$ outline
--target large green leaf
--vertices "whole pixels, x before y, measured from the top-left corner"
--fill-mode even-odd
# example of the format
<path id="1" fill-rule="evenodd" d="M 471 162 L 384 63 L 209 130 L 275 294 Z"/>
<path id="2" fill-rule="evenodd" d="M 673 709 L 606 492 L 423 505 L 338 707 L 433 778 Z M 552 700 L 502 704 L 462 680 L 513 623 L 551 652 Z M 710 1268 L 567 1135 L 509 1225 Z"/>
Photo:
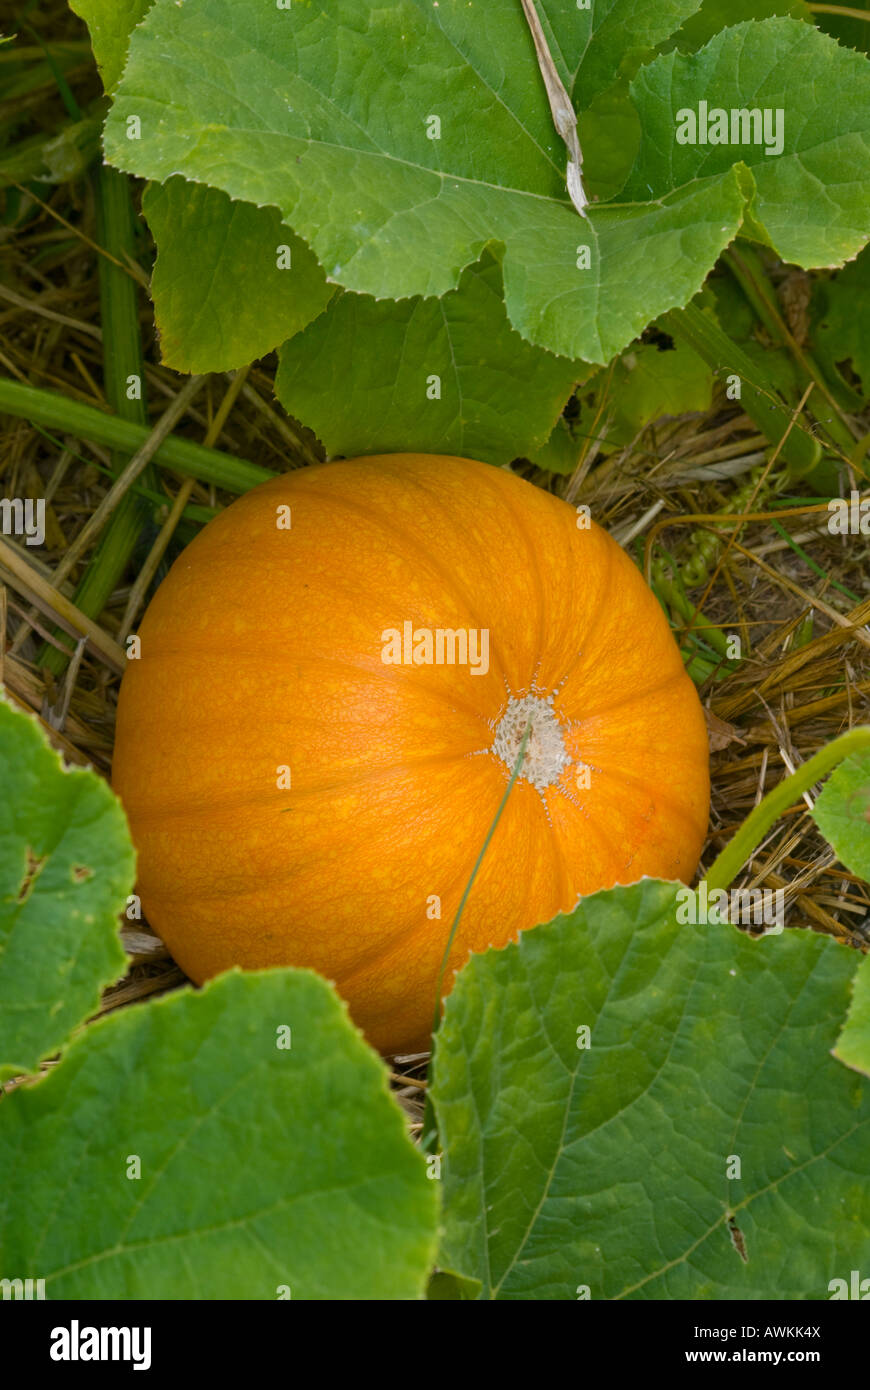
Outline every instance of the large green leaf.
<path id="1" fill-rule="evenodd" d="M 701 0 L 627 0 L 593 0 L 583 8 L 576 0 L 537 0 L 553 60 L 578 112 L 584 112 L 598 95 L 612 84 L 617 75 L 631 75 L 642 59 L 651 56 L 656 47 L 699 10 Z M 473 52 L 482 64 L 487 56 L 480 42 L 480 21 L 472 6 L 459 4 L 452 6 L 453 12 L 443 23 L 454 42 L 458 42 L 463 53 Z M 512 19 L 521 6 L 508 4 L 495 4 L 499 22 L 497 33 L 502 37 L 506 17 Z M 500 88 L 498 69 L 490 58 L 490 80 L 494 91 Z"/>
<path id="2" fill-rule="evenodd" d="M 620 67 L 620 81 L 596 95 L 587 110 L 579 83 L 575 88 L 575 97 L 583 110 L 582 126 L 585 185 L 593 198 L 610 199 L 623 188 L 634 162 L 640 140 L 640 121 L 637 111 L 628 98 L 629 79 L 636 65 L 623 62 Z M 745 21 L 787 15 L 811 21 L 812 17 L 803 0 L 703 0 L 700 9 L 689 15 L 680 29 L 657 44 L 659 51 L 668 51 L 675 47 L 690 51 L 700 48 L 724 28 Z M 648 11 L 651 15 L 658 7 L 649 5 Z"/>
<path id="3" fill-rule="evenodd" d="M 330 986 L 310 971 L 279 971 L 221 976 L 201 992 L 186 990 L 115 1014 L 88 1029 L 48 1078 L 33 1088 L 20 1088 L 0 1104 L 0 1266 L 6 1276 L 44 1278 L 48 1297 L 84 1299 L 401 1299 L 422 1297 L 434 1250 L 438 1194 L 406 1133 L 402 1115 L 388 1093 L 385 1069 L 354 1028 Z"/>
<path id="4" fill-rule="evenodd" d="M 750 197 L 755 221 L 769 215 L 775 244 L 810 263 L 828 263 L 856 253 L 866 235 L 861 203 L 870 165 L 862 134 L 870 127 L 867 91 L 858 85 L 865 62 L 800 22 L 774 19 L 728 31 L 699 55 L 663 57 L 641 72 L 633 88 L 644 134 L 630 193 L 638 205 L 597 205 L 581 220 L 566 197 L 564 148 L 556 135 L 520 5 L 501 3 L 483 10 L 452 0 L 436 6 L 405 0 L 378 9 L 358 0 L 322 0 L 281 10 L 250 0 L 203 0 L 194 6 L 159 0 L 132 38 L 129 62 L 106 129 L 106 151 L 118 166 L 160 181 L 178 172 L 254 204 L 274 206 L 315 251 L 330 279 L 358 292 L 394 298 L 445 294 L 488 244 L 503 254 L 506 305 L 512 325 L 531 341 L 571 358 L 604 363 L 666 308 L 686 302 L 740 226 Z M 760 94 L 785 106 L 785 154 L 760 166 L 755 148 L 703 150 L 675 146 L 674 118 L 662 87 L 671 73 L 689 95 L 703 82 L 706 101 L 751 104 Z M 603 24 L 590 39 L 588 14 L 563 0 L 543 6 L 555 58 L 565 74 L 618 70 L 624 34 Z M 662 8 L 647 5 L 624 9 L 634 19 Z M 815 178 L 813 210 L 800 197 Z M 675 151 L 673 177 L 667 177 L 668 150 Z"/>
<path id="5" fill-rule="evenodd" d="M 108 786 L 90 769 L 66 769 L 46 741 L 35 720 L 0 699 L 0 1019 L 0 1076 L 35 1070 L 40 1060 L 56 1051 L 97 1006 L 102 988 L 124 975 L 126 959 L 120 940 L 118 920 L 134 882 L 134 858 L 123 810 Z"/>
<path id="6" fill-rule="evenodd" d="M 815 821 L 843 864 L 854 873 L 870 883 L 870 752 L 849 757 L 832 772 L 815 803 L 812 814 Z"/>
<path id="7" fill-rule="evenodd" d="M 752 940 L 732 927 L 677 925 L 677 885 L 646 881 L 589 897 L 570 915 L 521 935 L 518 944 L 474 958 L 456 981 L 436 1043 L 433 1096 L 446 1159 L 443 1174 L 446 1227 L 440 1267 L 482 1281 L 482 1298 L 574 1299 L 585 1285 L 593 1298 L 825 1299 L 828 1281 L 866 1258 L 870 1208 L 870 1084 L 829 1055 L 846 1010 L 857 957 L 833 941 L 804 931 Z"/>
<path id="8" fill-rule="evenodd" d="M 458 288 L 439 299 L 379 300 L 346 292 L 338 295 L 327 311 L 283 347 L 275 390 L 287 410 L 316 430 L 329 453 L 346 455 L 411 450 L 476 457 L 494 463 L 506 463 L 545 442 L 576 381 L 590 369 L 527 344 L 510 326 L 505 313 L 499 264 L 486 252 L 481 264 L 464 272 Z"/>
<path id="9" fill-rule="evenodd" d="M 859 252 L 870 234 L 870 81 L 865 57 L 843 48 L 811 26 L 785 18 L 739 25 L 721 32 L 698 54 L 662 56 L 640 72 L 632 86 L 632 95 L 643 117 L 643 138 L 637 162 L 622 195 L 629 198 L 668 197 L 674 189 L 697 181 L 713 191 L 738 159 L 751 175 L 749 210 L 752 228 L 786 260 L 803 265 L 839 265 Z M 700 111 L 701 104 L 726 111 L 756 110 L 782 113 L 783 152 L 774 154 L 768 143 L 700 143 L 701 123 L 696 126 L 697 143 L 676 143 L 680 111 Z M 730 113 L 727 136 L 732 138 Z"/>
<path id="10" fill-rule="evenodd" d="M 142 204 L 159 250 L 151 287 L 164 362 L 175 370 L 200 373 L 237 368 L 273 349 L 320 314 L 334 293 L 311 250 L 282 223 L 274 208 L 259 208 L 232 200 L 222 192 L 176 178 L 163 185 L 149 185 Z"/>

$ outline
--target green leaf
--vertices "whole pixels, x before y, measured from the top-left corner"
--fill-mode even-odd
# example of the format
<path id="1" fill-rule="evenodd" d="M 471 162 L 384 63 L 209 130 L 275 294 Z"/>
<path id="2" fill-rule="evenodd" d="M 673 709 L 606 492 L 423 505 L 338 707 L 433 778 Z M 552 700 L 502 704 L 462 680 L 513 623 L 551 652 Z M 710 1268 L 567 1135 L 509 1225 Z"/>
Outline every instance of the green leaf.
<path id="1" fill-rule="evenodd" d="M 201 373 L 238 368 L 278 346 L 286 338 L 300 331 L 322 312 L 334 293 L 311 250 L 285 225 L 276 210 L 233 201 L 222 192 L 174 178 L 163 185 L 149 185 L 143 199 L 143 208 L 159 250 L 151 286 L 164 363 L 178 371 Z"/>
<path id="2" fill-rule="evenodd" d="M 608 422 L 603 444 L 608 451 L 634 441 L 641 429 L 658 418 L 708 410 L 712 402 L 713 371 L 688 344 L 677 340 L 671 349 L 661 349 L 655 344 L 637 343 L 619 357 L 610 376 L 605 413 Z M 591 435 L 598 410 L 597 397 L 591 405 L 585 405 L 580 413 L 577 434 Z"/>
<path id="3" fill-rule="evenodd" d="M 661 56 L 638 74 L 631 92 L 642 118 L 643 138 L 637 162 L 622 195 L 629 198 L 662 197 L 696 180 L 713 191 L 721 179 L 730 177 L 735 160 L 741 161 L 750 195 L 749 215 L 756 234 L 769 242 L 784 260 L 807 266 L 839 265 L 859 252 L 870 234 L 868 211 L 870 164 L 870 90 L 866 58 L 841 47 L 810 25 L 786 18 L 739 25 L 720 33 L 698 54 Z M 699 143 L 676 143 L 680 111 L 698 113 L 702 101 L 709 109 L 782 111 L 783 150 L 772 156 L 773 144 L 701 144 L 702 122 L 694 131 Z"/>
<path id="4" fill-rule="evenodd" d="M 813 807 L 812 816 L 822 833 L 834 849 L 841 862 L 853 873 L 870 882 L 870 754 L 860 754 L 848 758 L 831 773 Z"/>
<path id="5" fill-rule="evenodd" d="M 742 288 L 730 273 L 717 273 L 710 277 L 697 302 L 703 301 L 729 339 L 743 346 L 749 342 L 758 342 L 757 331 L 759 324 L 755 312 Z"/>
<path id="6" fill-rule="evenodd" d="M 70 7 L 88 26 L 93 50 L 100 72 L 105 90 L 110 92 L 120 79 L 125 65 L 131 30 L 144 18 L 154 0 L 69 0 Z"/>
<path id="7" fill-rule="evenodd" d="M 430 1279 L 427 1291 L 427 1299 L 434 1301 L 461 1301 L 467 1299 L 474 1299 L 478 1297 L 480 1286 L 478 1281 L 462 1281 L 449 1272 L 438 1270 L 433 1273 Z"/>
<path id="8" fill-rule="evenodd" d="M 870 1076 L 870 957 L 866 957 L 855 974 L 852 998 L 847 1019 L 834 1050 L 834 1055 L 848 1067 Z"/>
<path id="9" fill-rule="evenodd" d="M 233 201 L 217 189 L 192 185 L 178 177 L 146 189 L 142 207 L 159 250 L 151 288 L 164 363 L 180 372 L 203 373 L 235 369 L 266 354 L 321 313 L 333 293 L 312 251 L 282 221 L 276 210 Z M 75 10 L 87 23 L 105 87 L 109 91 L 119 80 L 125 64 L 131 32 L 151 7 L 153 0 L 76 0 Z M 291 254 L 282 256 L 285 266 L 279 269 L 277 248 L 286 246 Z"/>
<path id="10" fill-rule="evenodd" d="M 482 1281 L 484 1298 L 574 1299 L 585 1285 L 593 1298 L 713 1299 L 826 1299 L 828 1281 L 864 1259 L 870 1214 L 867 1155 L 870 1138 L 870 1085 L 829 1055 L 847 1004 L 856 956 L 832 940 L 804 931 L 752 940 L 732 927 L 677 925 L 677 885 L 646 880 L 587 898 L 572 914 L 522 934 L 517 944 L 473 958 L 457 979 L 435 1044 L 433 1096 L 445 1157 L 443 1180 L 446 1228 L 439 1266 Z"/>
<path id="11" fill-rule="evenodd" d="M 584 183 L 590 202 L 606 201 L 616 196 L 623 187 L 634 165 L 641 138 L 640 118 L 629 96 L 629 80 L 623 78 L 598 96 L 582 118 L 582 142 Z"/>
<path id="12" fill-rule="evenodd" d="M 0 1077 L 35 1071 L 40 1061 L 58 1050 L 97 1007 L 102 989 L 125 974 L 126 961 L 117 923 L 134 882 L 134 857 L 123 811 L 107 784 L 89 769 L 66 769 L 46 741 L 36 721 L 0 699 L 0 1043 Z"/>
<path id="13" fill-rule="evenodd" d="M 581 220 L 566 197 L 564 149 L 555 133 L 521 6 L 505 5 L 486 11 L 450 0 L 437 7 L 406 0 L 378 8 L 353 0 L 272 8 L 251 0 L 202 0 L 195 7 L 159 0 L 132 38 L 130 60 L 105 129 L 107 154 L 118 166 L 159 181 L 177 172 L 256 205 L 272 205 L 316 253 L 330 280 L 374 297 L 439 296 L 456 287 L 461 273 L 489 245 L 502 259 L 509 321 L 527 340 L 570 358 L 604 364 L 668 307 L 686 303 L 750 212 L 753 232 L 769 236 L 787 253 L 814 265 L 855 254 L 867 234 L 864 195 L 870 161 L 863 141 L 870 124 L 864 60 L 796 20 L 774 19 L 727 31 L 696 56 L 668 55 L 642 70 L 631 89 L 644 132 L 628 194 L 637 205 L 598 204 Z M 785 152 L 774 160 L 757 147 L 676 147 L 675 115 L 666 86 L 673 77 L 684 101 L 699 90 L 710 103 L 774 102 L 785 107 Z M 623 32 L 603 23 L 585 47 L 590 19 L 567 0 L 552 0 L 543 8 L 558 66 L 591 97 L 607 70 L 610 85 L 619 76 Z M 642 27 L 641 11 L 677 18 L 676 12 L 646 5 L 611 8 Z M 128 139 L 130 117 L 141 120 L 141 139 Z"/>
<path id="14" fill-rule="evenodd" d="M 568 475 L 577 467 L 585 441 L 581 434 L 574 431 L 574 422 L 569 423 L 563 415 L 557 422 L 548 439 L 539 447 L 526 456 L 541 469 L 562 475 Z"/>
<path id="15" fill-rule="evenodd" d="M 286 1285 L 294 1299 L 402 1299 L 422 1297 L 434 1252 L 438 1196 L 387 1087 L 385 1068 L 347 1019 L 346 1010 L 325 981 L 307 970 L 223 974 L 202 991 L 185 990 L 113 1015 L 89 1028 L 49 1077 L 34 1088 L 19 1088 L 0 1105 L 0 1248 L 4 1275 L 44 1278 L 48 1298 L 275 1300 Z"/>
<path id="16" fill-rule="evenodd" d="M 577 111 L 585 112 L 595 98 L 615 81 L 616 76 L 633 75 L 642 60 L 651 56 L 657 46 L 671 35 L 700 8 L 701 0 L 657 0 L 653 5 L 647 0 L 591 0 L 585 9 L 572 0 L 544 0 L 535 6 L 541 13 L 552 56 Z M 450 32 L 454 39 L 461 39 L 461 50 L 466 53 L 475 38 L 479 41 L 480 22 L 472 7 L 459 4 L 450 17 Z"/>
<path id="17" fill-rule="evenodd" d="M 866 305 L 870 300 L 870 253 L 866 249 L 857 259 L 840 270 L 829 280 L 815 282 L 813 289 L 815 320 L 813 338 L 816 355 L 835 376 L 840 379 L 839 366 L 848 361 L 861 381 L 862 393 L 865 398 L 870 397 L 870 333 L 865 312 L 856 313 L 856 305 Z"/>
<path id="18" fill-rule="evenodd" d="M 314 428 L 330 454 L 354 455 L 380 452 L 409 451 L 456 454 L 504 464 L 545 442 L 574 385 L 589 368 L 528 345 L 508 324 L 503 301 L 500 266 L 487 252 L 479 266 L 464 271 L 459 288 L 440 299 L 378 300 L 349 293 L 339 294 L 325 313 L 282 348 L 275 392 L 287 410 Z"/>

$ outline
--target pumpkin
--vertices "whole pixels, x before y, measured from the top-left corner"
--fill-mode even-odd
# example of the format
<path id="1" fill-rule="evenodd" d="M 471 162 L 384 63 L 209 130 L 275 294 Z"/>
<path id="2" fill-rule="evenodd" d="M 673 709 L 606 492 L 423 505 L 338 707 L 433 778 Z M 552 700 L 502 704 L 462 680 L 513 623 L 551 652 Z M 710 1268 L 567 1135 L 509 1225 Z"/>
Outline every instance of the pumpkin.
<path id="1" fill-rule="evenodd" d="M 578 896 L 647 875 L 688 880 L 696 868 L 707 824 L 709 797 L 707 738 L 702 708 L 659 605 L 630 558 L 581 511 L 500 468 L 455 457 L 392 455 L 329 463 L 274 478 L 233 502 L 182 552 L 140 623 L 141 655 L 129 661 L 119 697 L 113 777 L 138 851 L 139 891 L 144 912 L 184 971 L 198 983 L 230 967 L 308 966 L 333 980 L 371 1044 L 389 1055 L 428 1047 L 441 960 L 460 898 L 504 794 L 528 728 L 525 759 L 468 897 L 445 976 L 445 990 L 470 952 L 504 945 L 518 933 L 573 907 Z"/>

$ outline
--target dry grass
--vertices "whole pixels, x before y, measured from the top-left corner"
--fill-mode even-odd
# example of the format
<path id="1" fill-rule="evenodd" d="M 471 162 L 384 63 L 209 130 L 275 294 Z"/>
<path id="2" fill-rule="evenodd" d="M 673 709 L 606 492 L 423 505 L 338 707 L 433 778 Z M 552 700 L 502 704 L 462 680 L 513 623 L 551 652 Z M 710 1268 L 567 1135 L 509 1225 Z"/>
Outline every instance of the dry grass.
<path id="1" fill-rule="evenodd" d="M 808 560 L 781 539 L 763 505 L 749 510 L 737 544 L 721 546 L 708 583 L 690 591 L 707 624 L 742 636 L 744 658 L 737 670 L 706 681 L 700 692 L 710 717 L 713 791 L 706 865 L 768 788 L 844 729 L 870 719 L 870 540 L 830 536 L 817 508 L 787 519 Z M 147 536 L 98 621 L 96 640 L 78 647 L 63 676 L 55 680 L 38 662 L 43 641 L 58 645 L 53 633 L 95 548 L 88 543 L 70 566 L 70 548 L 103 502 L 109 489 L 108 452 L 76 437 L 53 438 L 23 420 L 0 416 L 0 495 L 49 499 L 47 542 L 39 556 L 8 538 L 0 558 L 0 672 L 11 698 L 37 714 L 49 736 L 67 757 L 109 775 L 118 684 L 116 653 L 133 592 L 136 611 L 181 545 L 174 533 L 151 581 L 148 557 L 159 529 Z M 105 405 L 93 182 L 86 178 L 45 187 L 40 204 L 15 186 L 0 194 L 7 221 L 0 224 L 0 373 L 94 405 Z M 604 455 L 593 448 L 573 478 L 544 477 L 522 462 L 519 469 L 572 501 L 589 501 L 597 519 L 626 543 L 667 521 L 659 536 L 678 556 L 692 546 L 690 517 L 729 510 L 735 489 L 770 450 L 751 421 L 724 398 L 706 415 L 659 422 L 619 454 Z M 870 889 L 837 864 L 801 802 L 775 827 L 746 870 L 745 885 L 787 889 L 789 927 L 822 931 L 863 950 L 870 944 Z M 239 380 L 216 376 L 204 380 L 175 425 L 176 433 L 277 470 L 302 466 L 318 452 L 310 435 L 281 412 L 272 395 L 274 362 L 264 359 Z M 104 996 L 101 1013 L 179 986 L 184 978 L 145 923 L 123 932 L 131 964 L 127 977 Z M 161 366 L 147 293 L 140 289 L 139 308 L 152 424 L 185 388 L 185 380 Z M 30 97 L 17 136 L 61 125 L 65 114 L 55 84 L 49 81 Z M 414 1122 L 419 1122 L 425 1058 L 397 1063 L 396 1090 Z M 162 471 L 166 519 L 178 494 L 210 507 L 231 499 Z M 81 40 L 83 29 L 60 5 L 43 32 Z M 800 319 L 803 289 L 784 277 L 781 300 L 793 323 Z M 98 95 L 97 82 L 84 58 L 75 75 L 80 103 Z M 795 493 L 774 463 L 766 479 L 767 491 Z M 870 431 L 870 422 L 850 421 L 856 438 Z M 844 470 L 845 491 L 855 480 Z"/>

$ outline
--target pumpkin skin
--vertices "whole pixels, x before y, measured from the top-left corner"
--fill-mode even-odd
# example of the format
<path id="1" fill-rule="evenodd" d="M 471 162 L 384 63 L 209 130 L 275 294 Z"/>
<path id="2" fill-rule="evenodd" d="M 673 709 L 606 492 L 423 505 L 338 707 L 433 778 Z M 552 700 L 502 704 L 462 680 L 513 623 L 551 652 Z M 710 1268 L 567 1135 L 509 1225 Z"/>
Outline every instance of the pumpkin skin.
<path id="1" fill-rule="evenodd" d="M 458 903 L 506 787 L 524 728 L 533 719 L 526 757 L 464 909 L 445 980 L 447 989 L 470 952 L 504 945 L 518 933 L 573 907 L 578 896 L 647 875 L 688 880 L 698 865 L 709 809 L 708 750 L 704 714 L 659 604 L 630 559 L 598 525 L 579 527 L 576 509 L 503 469 L 454 457 L 391 455 L 331 463 L 280 476 L 244 495 L 206 527 L 177 560 L 142 618 L 140 658 L 129 661 L 119 698 L 113 780 L 128 815 L 138 859 L 142 910 L 185 972 L 198 983 L 230 967 L 306 966 L 333 980 L 371 1044 L 389 1055 L 428 1048 L 439 966 Z M 489 664 L 384 664 L 385 633 L 421 632 L 465 629 L 489 633 Z M 278 526 L 279 508 L 291 507 L 291 529 Z"/>

